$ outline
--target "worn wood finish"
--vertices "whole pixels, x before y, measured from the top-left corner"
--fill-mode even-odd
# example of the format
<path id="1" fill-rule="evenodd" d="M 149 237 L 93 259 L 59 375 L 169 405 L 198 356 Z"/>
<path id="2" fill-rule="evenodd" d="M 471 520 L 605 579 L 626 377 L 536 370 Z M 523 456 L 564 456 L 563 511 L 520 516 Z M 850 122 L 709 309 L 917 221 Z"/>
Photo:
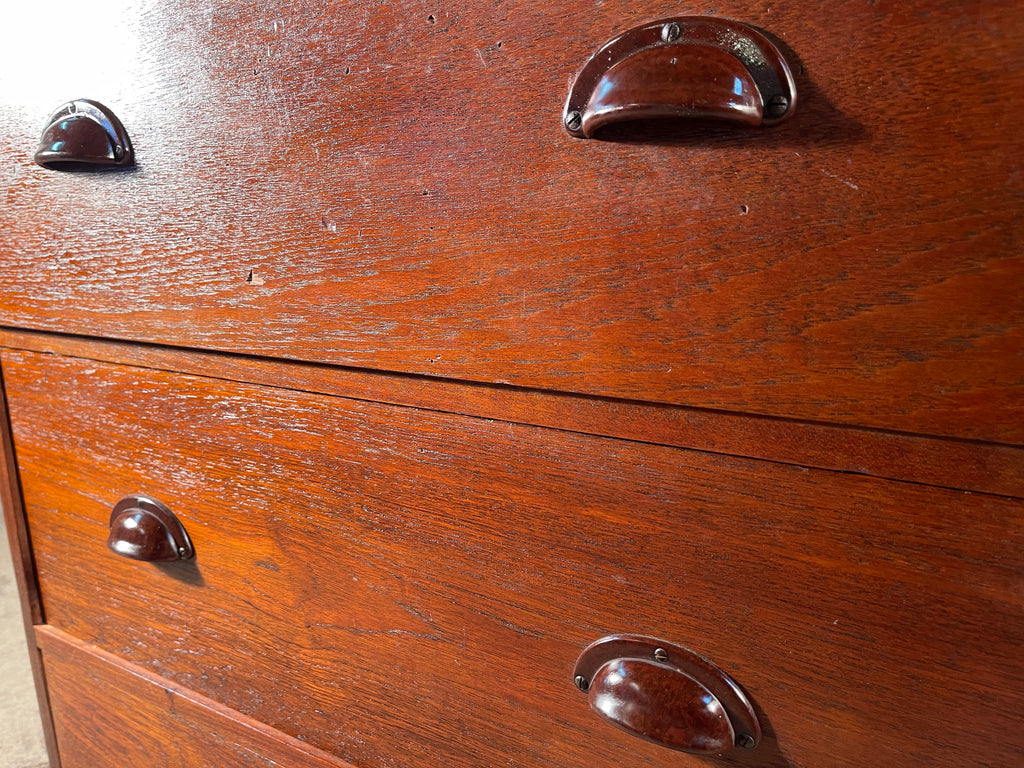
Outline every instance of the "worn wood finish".
<path id="1" fill-rule="evenodd" d="M 602 42 L 633 25 L 681 11 L 676 2 L 473 2 L 460 5 L 298 2 L 282 7 L 261 2 L 166 0 L 158 4 L 125 2 L 47 20 L 48 47 L 61 51 L 61 35 L 104 40 L 72 63 L 7 44 L 0 65 L 0 323 L 557 390 L 1014 443 L 1024 440 L 1024 317 L 1020 211 L 1024 205 L 1024 138 L 1018 128 L 1024 95 L 1018 52 L 1024 47 L 1024 17 L 1013 0 L 918 0 L 900 3 L 836 0 L 826 11 L 786 0 L 700 2 L 684 10 L 733 17 L 769 31 L 797 64 L 798 113 L 784 125 L 760 133 L 703 126 L 672 135 L 651 131 L 617 142 L 573 141 L 559 119 L 570 79 Z M 132 172 L 82 176 L 49 172 L 30 163 L 44 119 L 70 93 L 101 99 L 121 116 L 134 140 L 139 166 Z"/>
<path id="2" fill-rule="evenodd" d="M 248 718 L 196 693 L 85 643 L 52 627 L 44 625 L 37 628 L 36 634 L 55 693 L 52 703 L 60 742 L 62 768 L 113 768 L 117 766 L 171 768 L 348 768 L 352 766 Z"/>
<path id="3" fill-rule="evenodd" d="M 993 765 L 1014 765 L 1024 758 L 1024 741 L 1016 721 L 1024 700 L 1019 654 L 1024 507 L 1022 502 L 472 418 L 39 354 L 8 352 L 3 357 L 15 441 L 48 621 L 58 628 L 359 765 L 681 766 L 706 764 L 630 737 L 596 718 L 572 683 L 573 663 L 589 642 L 621 630 L 661 637 L 707 655 L 749 693 L 767 731 L 761 748 L 733 762 L 761 766 L 861 766 L 866 756 L 885 766 L 960 766 L 974 754 Z M 141 489 L 164 501 L 183 520 L 197 548 L 196 563 L 161 567 L 118 559 L 105 549 L 110 506 L 126 493 Z"/>
<path id="4" fill-rule="evenodd" d="M 0 346 L 204 375 L 235 381 L 282 387 L 471 416 L 495 417 L 508 421 L 726 454 L 965 490 L 1019 497 L 1024 496 L 1024 447 L 947 439 L 935 439 L 884 431 L 609 399 L 600 399 L 502 386 L 453 382 L 436 378 L 380 373 L 304 363 L 299 364 L 249 357 L 65 336 L 0 328 Z"/>

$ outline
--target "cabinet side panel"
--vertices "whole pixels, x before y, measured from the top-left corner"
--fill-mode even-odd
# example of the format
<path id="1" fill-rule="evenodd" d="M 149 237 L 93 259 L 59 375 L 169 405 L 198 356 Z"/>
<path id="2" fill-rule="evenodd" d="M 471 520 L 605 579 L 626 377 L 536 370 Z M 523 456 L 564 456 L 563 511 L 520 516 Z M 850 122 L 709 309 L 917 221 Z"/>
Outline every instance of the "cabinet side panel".
<path id="1" fill-rule="evenodd" d="M 13 709 L 6 714 L 1 711 L 4 732 L 0 737 L 0 745 L 29 767 L 31 760 L 45 761 L 48 754 L 51 768 L 60 768 L 42 663 L 36 648 L 32 626 L 42 621 L 42 610 L 31 547 L 24 512 L 12 441 L 2 374 L 2 355 L 0 355 L 0 498 L 5 528 L 0 545 L 9 549 L 11 557 L 0 557 L 0 580 L 12 579 L 15 589 L 10 593 L 11 603 L 9 612 L 6 604 L 0 612 L 5 621 L 0 638 L 4 668 L 0 673 L 5 685 L 2 705 Z M 28 665 L 32 681 L 26 689 L 18 685 L 24 674 L 22 664 Z M 25 698 L 34 685 L 35 702 Z M 0 589 L 0 597 L 8 598 L 7 589 Z"/>

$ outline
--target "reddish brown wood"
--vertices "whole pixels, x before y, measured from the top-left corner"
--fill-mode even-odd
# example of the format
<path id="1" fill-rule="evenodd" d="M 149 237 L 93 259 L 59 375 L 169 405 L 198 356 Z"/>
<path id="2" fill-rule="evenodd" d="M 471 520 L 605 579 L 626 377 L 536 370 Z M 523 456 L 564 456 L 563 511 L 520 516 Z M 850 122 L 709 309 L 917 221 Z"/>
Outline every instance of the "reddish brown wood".
<path id="1" fill-rule="evenodd" d="M 591 639 L 623 630 L 665 638 L 708 656 L 743 683 L 767 729 L 760 748 L 724 760 L 758 766 L 861 766 L 866 755 L 885 766 L 961 766 L 966 755 L 1009 766 L 1024 756 L 1017 716 L 1024 704 L 1020 651 L 1023 502 L 398 407 L 30 353 L 7 353 L 3 358 L 17 451 L 48 621 L 57 627 L 356 764 L 665 766 L 704 765 L 598 722 L 570 680 L 574 660 Z M 174 508 L 197 545 L 197 561 L 160 568 L 109 556 L 104 545 L 110 505 L 128 489 L 144 488 Z M 94 564 L 107 556 L 101 581 Z"/>
<path id="2" fill-rule="evenodd" d="M 41 658 L 35 648 L 33 625 L 43 620 L 43 608 L 35 571 L 35 564 L 24 509 L 16 461 L 14 453 L 2 371 L 0 371 L 0 506 L 14 565 L 14 575 L 20 600 L 25 633 L 29 650 L 28 656 L 32 671 L 40 713 L 44 739 L 50 759 L 50 768 L 62 768 L 57 753 L 53 722 L 49 707 L 49 697 Z"/>
<path id="3" fill-rule="evenodd" d="M 244 768 L 274 766 L 293 768 L 353 768 L 348 764 L 180 686 L 81 641 L 51 626 L 37 626 L 36 634 L 54 692 L 53 707 L 64 768 L 97 768 L 101 766 L 132 766 L 136 768 Z"/>
<path id="4" fill-rule="evenodd" d="M 833 470 L 1008 496 L 1024 496 L 1024 451 L 1021 447 L 943 439 L 754 416 L 604 399 L 586 398 L 564 394 L 353 370 L 323 365 L 297 364 L 253 358 L 0 329 L 0 345 L 10 347 L 217 377 L 225 379 L 422 408 L 435 411 L 485 417 L 499 416 L 502 420 Z"/>
<path id="5" fill-rule="evenodd" d="M 1020 210 L 1024 208 L 1022 14 L 1014 0 L 915 0 L 896 4 L 838 0 L 823 10 L 775 0 L 697 2 L 686 11 L 739 19 L 771 32 L 793 64 L 802 105 L 792 121 L 757 135 L 725 129 L 672 139 L 655 135 L 624 143 L 574 141 L 564 133 L 561 112 L 568 83 L 588 56 L 616 31 L 679 12 L 679 4 L 529 0 L 507 8 L 479 0 L 444 10 L 430 3 L 293 3 L 285 9 L 254 0 L 215 4 L 185 0 L 92 7 L 104 41 L 119 40 L 117 62 L 83 55 L 48 72 L 30 35 L 4 45 L 3 71 L 16 72 L 32 59 L 33 78 L 5 78 L 0 128 L 0 323 L 29 327 L 598 395 L 1019 444 L 1024 438 L 1024 313 Z M 83 177 L 47 172 L 30 161 L 47 114 L 66 97 L 72 74 L 77 91 L 100 99 L 125 120 L 140 162 L 136 172 Z M 48 19 L 48 42 L 83 35 L 76 16 L 67 27 Z"/>
<path id="6" fill-rule="evenodd" d="M 137 765 L 167 758 L 168 711 L 208 743 L 236 731 L 237 711 L 363 765 L 705 765 L 632 738 L 595 719 L 570 683 L 573 659 L 594 636 L 638 631 L 682 643 L 714 658 L 746 685 L 767 733 L 761 746 L 722 763 L 781 767 L 1021 764 L 1022 501 L 965 491 L 1024 496 L 1023 140 L 1016 120 L 1024 107 L 1024 17 L 1013 0 L 837 1 L 823 14 L 803 5 L 756 0 L 687 6 L 768 29 L 793 67 L 802 102 L 792 121 L 767 133 L 701 126 L 678 136 L 653 128 L 609 142 L 575 142 L 562 129 L 565 91 L 580 65 L 609 35 L 679 11 L 677 3 L 465 3 L 449 9 L 415 3 L 96 2 L 88 13 L 47 19 L 47 47 L 67 51 L 89 35 L 105 42 L 68 63 L 7 39 L 0 52 L 0 77 L 0 314 L 2 342 L 109 362 L 5 352 L 19 457 L 3 434 L 3 500 L 27 613 L 107 649 L 95 652 L 67 636 L 48 646 L 67 750 L 89 768 L 111 761 L 98 751 L 121 739 Z M 76 93 L 99 97 L 125 119 L 140 157 L 133 171 L 72 177 L 33 166 L 30 157 L 52 107 Z M 198 560 L 158 565 L 120 560 L 104 549 L 110 507 L 126 493 L 152 492 L 181 512 L 200 545 Z M 138 672 L 148 679 L 141 717 L 162 729 L 142 746 L 124 726 Z M 44 605 L 36 594 L 32 552 L 38 556 Z M 908 480 L 926 487 L 824 470 Z"/>

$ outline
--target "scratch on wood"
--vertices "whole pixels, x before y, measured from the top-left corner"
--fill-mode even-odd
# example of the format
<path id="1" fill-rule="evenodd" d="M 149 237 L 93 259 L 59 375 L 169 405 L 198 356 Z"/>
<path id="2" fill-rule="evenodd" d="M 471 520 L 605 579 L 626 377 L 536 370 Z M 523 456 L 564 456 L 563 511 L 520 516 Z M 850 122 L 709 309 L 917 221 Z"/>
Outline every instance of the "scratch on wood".
<path id="1" fill-rule="evenodd" d="M 855 184 L 847 180 L 843 179 L 837 175 L 829 172 L 829 171 L 823 168 L 821 170 L 823 174 L 830 178 L 835 179 L 848 186 L 855 190 L 859 190 L 859 187 Z"/>

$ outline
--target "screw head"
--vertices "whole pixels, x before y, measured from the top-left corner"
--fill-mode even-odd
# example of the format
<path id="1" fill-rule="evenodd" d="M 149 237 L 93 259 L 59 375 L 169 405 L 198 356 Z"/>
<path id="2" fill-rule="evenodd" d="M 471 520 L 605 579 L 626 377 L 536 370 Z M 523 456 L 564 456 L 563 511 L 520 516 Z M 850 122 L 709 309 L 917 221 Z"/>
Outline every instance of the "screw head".
<path id="1" fill-rule="evenodd" d="M 586 677 L 582 675 L 578 675 L 574 678 L 574 682 L 577 688 L 585 693 L 589 688 L 589 682 Z"/>
<path id="2" fill-rule="evenodd" d="M 568 130 L 573 131 L 578 131 L 582 125 L 582 114 L 578 111 L 570 111 L 565 118 L 565 125 Z"/>
<path id="3" fill-rule="evenodd" d="M 680 37 L 681 33 L 680 25 L 676 22 L 671 22 L 663 25 L 661 32 L 661 37 L 664 42 L 669 43 L 675 42 Z"/>
<path id="4" fill-rule="evenodd" d="M 666 650 L 662 648 L 657 648 L 654 652 L 654 657 L 656 661 L 664 663 L 668 661 L 668 654 Z"/>
<path id="5" fill-rule="evenodd" d="M 790 104 L 789 99 L 784 95 L 780 94 L 772 97 L 768 102 L 766 106 L 766 111 L 769 116 L 775 118 L 781 117 L 788 111 Z"/>
<path id="6" fill-rule="evenodd" d="M 754 748 L 756 745 L 755 739 L 750 734 L 745 734 L 738 737 L 736 742 L 741 748 L 749 750 Z"/>

